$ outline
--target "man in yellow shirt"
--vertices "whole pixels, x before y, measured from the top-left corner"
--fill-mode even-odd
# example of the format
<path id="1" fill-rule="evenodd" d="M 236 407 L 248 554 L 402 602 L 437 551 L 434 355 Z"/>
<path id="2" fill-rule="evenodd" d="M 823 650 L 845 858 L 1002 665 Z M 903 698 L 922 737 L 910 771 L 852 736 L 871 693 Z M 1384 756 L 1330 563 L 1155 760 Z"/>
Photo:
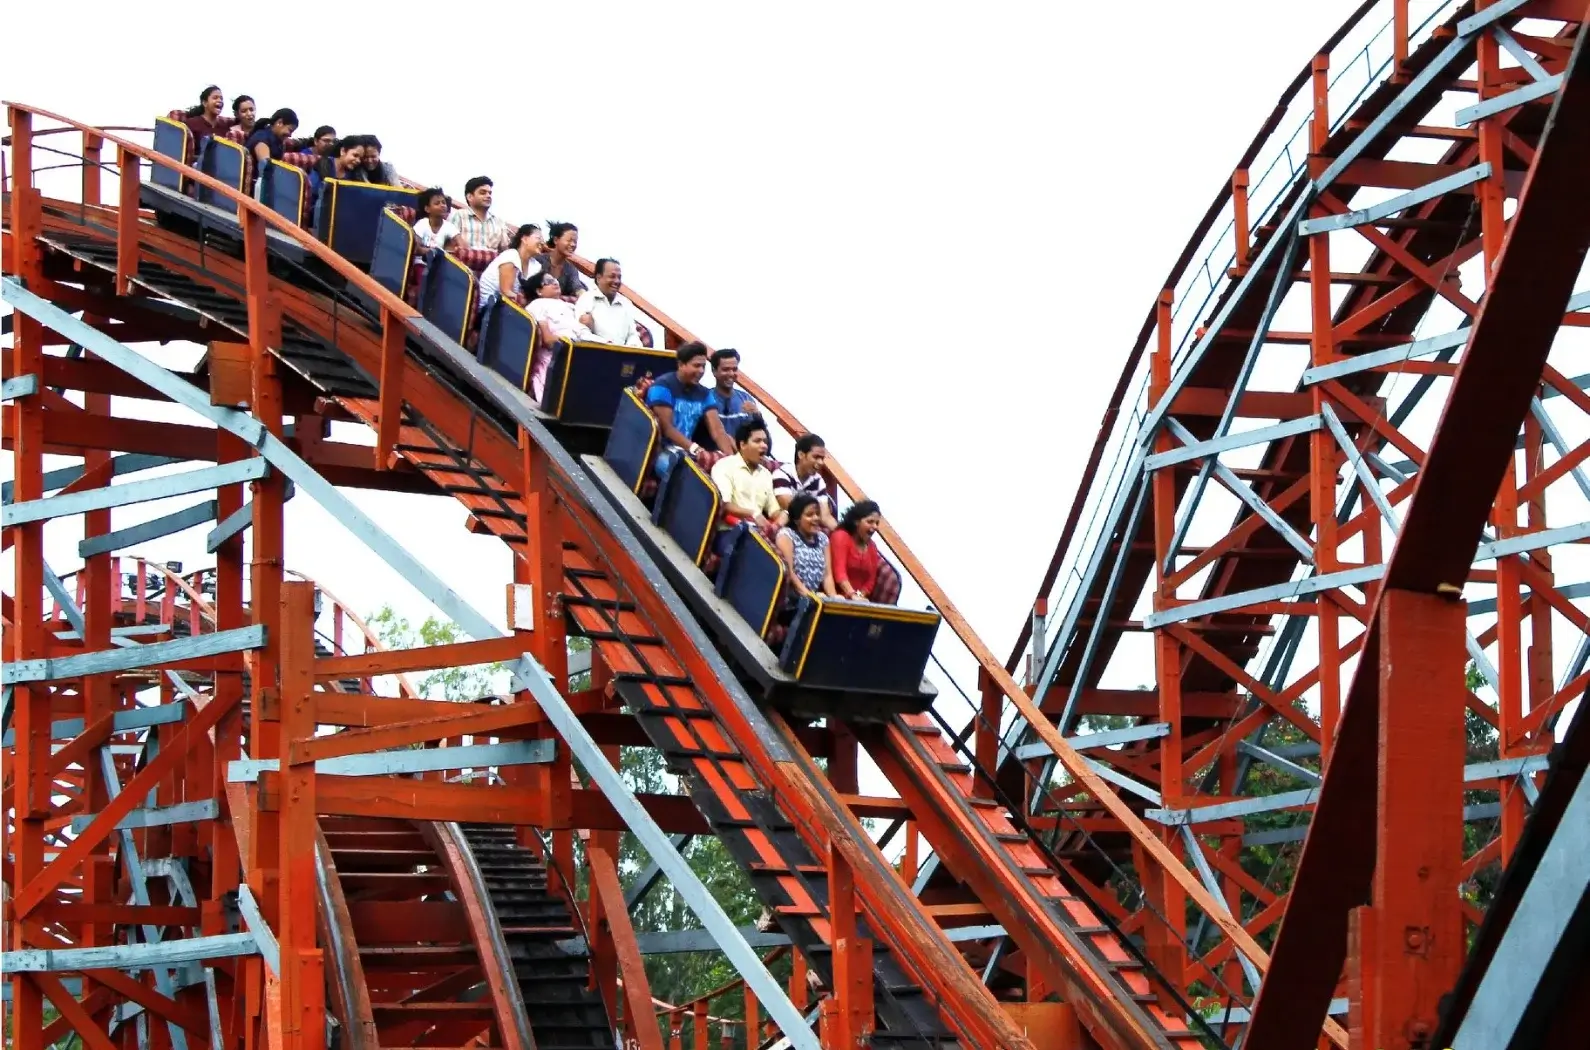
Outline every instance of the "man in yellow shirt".
<path id="1" fill-rule="evenodd" d="M 768 451 L 770 437 L 766 426 L 757 416 L 740 424 L 734 436 L 737 455 L 726 457 L 713 466 L 711 476 L 721 495 L 727 524 L 731 526 L 739 520 L 752 521 L 765 533 L 771 533 L 784 522 L 785 514 L 774 495 L 772 473 L 761 464 Z M 719 535 L 720 542 L 729 534 L 726 528 Z"/>

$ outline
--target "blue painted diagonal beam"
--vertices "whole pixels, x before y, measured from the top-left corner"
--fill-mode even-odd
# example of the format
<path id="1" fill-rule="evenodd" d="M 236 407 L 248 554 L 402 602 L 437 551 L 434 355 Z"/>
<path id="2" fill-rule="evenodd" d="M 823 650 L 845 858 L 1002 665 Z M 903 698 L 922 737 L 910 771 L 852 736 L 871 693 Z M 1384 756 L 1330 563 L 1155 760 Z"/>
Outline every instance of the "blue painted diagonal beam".
<path id="1" fill-rule="evenodd" d="M 7 402 L 35 394 L 39 388 L 38 376 L 30 374 L 5 379 L 0 386 L 0 402 Z"/>
<path id="2" fill-rule="evenodd" d="M 59 949 L 25 949 L 0 953 L 0 968 L 8 972 L 78 972 L 102 969 L 141 969 L 214 959 L 257 954 L 256 940 L 251 932 L 186 938 L 147 944 Z"/>
<path id="3" fill-rule="evenodd" d="M 187 715 L 188 708 L 185 700 L 178 700 L 172 703 L 139 707 L 114 713 L 111 732 L 117 733 L 179 722 Z M 83 732 L 86 725 L 84 718 L 54 720 L 51 724 L 51 739 L 69 739 Z M 13 735 L 8 732 L 0 740 L 0 746 L 13 747 Z"/>
<path id="4" fill-rule="evenodd" d="M 1228 467 L 1214 459 L 1212 463 L 1214 476 L 1231 492 L 1261 518 L 1296 551 L 1303 562 L 1310 565 L 1315 563 L 1314 551 L 1305 538 L 1288 523 L 1263 499 Z M 1171 418 L 1167 420 L 1168 429 L 1180 440 L 1187 442 L 1194 440 L 1192 434 L 1175 419 Z"/>
<path id="5" fill-rule="evenodd" d="M 348 776 L 382 776 L 496 766 L 544 764 L 552 761 L 555 755 L 555 741 L 545 739 L 430 748 L 381 751 L 319 759 L 314 764 L 316 774 Z M 253 782 L 264 772 L 277 772 L 280 767 L 279 759 L 242 759 L 229 762 L 228 780 L 232 782 Z"/>
<path id="6" fill-rule="evenodd" d="M 115 477 L 158 467 L 180 463 L 186 461 L 178 457 L 159 456 L 139 453 L 116 455 L 111 460 L 111 476 Z M 43 491 L 48 492 L 62 488 L 74 482 L 84 474 L 84 468 L 79 465 L 49 471 L 43 475 Z M 0 488 L 0 499 L 7 503 L 11 501 L 14 482 L 6 481 Z"/>
<path id="7" fill-rule="evenodd" d="M 264 460 L 252 458 L 223 465 L 199 469 L 148 480 L 49 497 L 25 503 L 7 505 L 0 515 L 0 525 L 9 526 L 176 496 L 262 478 L 270 467 Z"/>
<path id="8" fill-rule="evenodd" d="M 1455 125 L 1461 127 L 1497 113 L 1549 96 L 1561 87 L 1562 75 L 1558 74 L 1543 80 L 1538 80 L 1500 96 L 1458 110 Z"/>
<path id="9" fill-rule="evenodd" d="M 209 531 L 206 537 L 206 551 L 213 554 L 229 539 L 251 526 L 253 513 L 252 500 L 249 500 Z M 283 502 L 291 500 L 296 493 L 296 488 L 290 480 L 285 482 L 282 498 Z"/>
<path id="10" fill-rule="evenodd" d="M 265 643 L 265 625 L 247 627 L 122 649 L 103 650 L 74 656 L 10 662 L 3 667 L 3 681 L 8 684 L 39 681 L 52 681 L 127 670 L 263 647 Z"/>
<path id="11" fill-rule="evenodd" d="M 1216 456 L 1220 453 L 1311 432 L 1320 428 L 1321 416 L 1309 415 L 1270 426 L 1228 435 L 1208 441 L 1198 441 L 1194 439 L 1182 447 L 1148 456 L 1145 462 L 1145 469 L 1154 470 L 1197 459 Z"/>
<path id="12" fill-rule="evenodd" d="M 215 799 L 202 799 L 165 806 L 148 807 L 134 810 L 116 824 L 116 829 L 123 830 L 167 826 L 215 819 L 219 818 L 219 806 Z M 91 813 L 73 816 L 71 826 L 74 834 L 81 834 L 99 814 Z"/>
<path id="13" fill-rule="evenodd" d="M 1488 162 L 1482 162 L 1369 207 L 1338 214 L 1303 220 L 1298 226 L 1298 232 L 1303 235 L 1311 235 L 1347 229 L 1372 224 L 1415 206 L 1490 177 L 1492 168 Z"/>
<path id="14" fill-rule="evenodd" d="M 1302 376 L 1302 384 L 1307 386 L 1374 368 L 1437 354 L 1441 351 L 1461 346 L 1466 343 L 1471 330 L 1467 326 L 1447 333 L 1418 340 L 1405 344 L 1356 355 L 1344 360 L 1306 369 Z"/>
<path id="15" fill-rule="evenodd" d="M 208 500 L 178 511 L 141 523 L 101 535 L 88 537 L 78 542 L 78 554 L 83 559 L 178 533 L 215 519 L 218 501 Z"/>

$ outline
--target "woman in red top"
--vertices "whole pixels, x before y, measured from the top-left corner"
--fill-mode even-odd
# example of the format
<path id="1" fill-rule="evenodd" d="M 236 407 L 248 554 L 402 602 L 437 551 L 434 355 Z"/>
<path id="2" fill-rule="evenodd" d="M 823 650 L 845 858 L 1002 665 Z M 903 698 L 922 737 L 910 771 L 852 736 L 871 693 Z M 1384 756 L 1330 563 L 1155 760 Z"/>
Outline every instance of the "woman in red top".
<path id="1" fill-rule="evenodd" d="M 200 94 L 200 104 L 184 112 L 185 122 L 192 133 L 196 152 L 202 140 L 217 134 L 224 134 L 231 122 L 222 120 L 221 113 L 224 103 L 224 96 L 219 86 L 209 85 Z"/>
<path id="2" fill-rule="evenodd" d="M 876 501 L 864 500 L 848 508 L 831 537 L 831 552 L 835 584 L 840 596 L 852 600 L 868 601 L 876 588 L 882 559 L 875 542 L 877 532 L 881 525 L 881 514 Z"/>

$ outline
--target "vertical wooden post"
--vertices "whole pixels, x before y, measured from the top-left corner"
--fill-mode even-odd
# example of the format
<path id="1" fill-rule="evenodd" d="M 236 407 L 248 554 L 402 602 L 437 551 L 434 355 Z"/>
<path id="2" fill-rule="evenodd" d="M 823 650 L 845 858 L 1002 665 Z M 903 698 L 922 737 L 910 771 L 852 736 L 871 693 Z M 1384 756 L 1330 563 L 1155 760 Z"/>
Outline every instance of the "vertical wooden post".
<path id="1" fill-rule="evenodd" d="M 1409 0 L 1393 0 L 1393 79 L 1395 80 L 1403 75 L 1403 68 L 1409 56 L 1410 35 Z"/>
<path id="2" fill-rule="evenodd" d="M 81 180 L 81 192 L 83 204 L 90 206 L 97 206 L 101 204 L 101 170 L 103 138 L 94 132 L 86 132 L 81 133 L 83 165 Z"/>
<path id="3" fill-rule="evenodd" d="M 1251 239 L 1248 190 L 1249 186 L 1249 171 L 1245 168 L 1237 168 L 1233 175 L 1232 181 L 1234 252 L 1237 270 L 1246 270 L 1251 250 Z"/>
<path id="4" fill-rule="evenodd" d="M 314 765 L 312 759 L 295 765 L 284 762 L 279 777 L 278 822 L 280 841 L 277 923 L 280 964 L 280 991 L 271 1004 L 282 1013 L 272 1029 L 281 1032 L 283 1050 L 303 1050 L 324 1045 L 325 1017 L 323 960 L 316 942 L 316 801 Z M 281 586 L 280 730 L 284 757 L 294 742 L 315 736 L 314 645 L 314 584 L 295 580 Z"/>
<path id="5" fill-rule="evenodd" d="M 1319 575 L 1337 570 L 1336 477 L 1341 454 L 1330 431 L 1322 426 L 1310 435 L 1310 480 L 1311 514 L 1315 535 L 1315 559 Z M 1318 603 L 1319 696 L 1320 700 L 1322 765 L 1328 756 L 1339 719 L 1342 694 L 1340 648 L 1339 607 L 1325 594 Z M 1320 367 L 1336 357 L 1330 276 L 1331 266 L 1329 232 L 1313 234 L 1308 239 L 1310 316 L 1311 320 L 1311 364 Z M 1313 110 L 1310 137 L 1311 158 L 1320 158 L 1329 138 L 1328 80 L 1328 55 L 1316 55 L 1312 65 Z M 1312 387 L 1312 410 L 1319 414 L 1327 404 L 1320 385 Z M 1322 216 L 1325 212 L 1315 205 L 1310 214 Z"/>
<path id="6" fill-rule="evenodd" d="M 249 663 L 251 687 L 249 744 L 252 758 L 285 758 L 281 727 L 282 588 L 285 557 L 283 509 L 285 491 L 282 476 L 273 472 L 250 484 L 252 513 L 249 611 L 255 623 L 265 627 L 265 642 Z M 250 211 L 243 214 L 245 294 L 248 315 L 251 362 L 250 402 L 255 418 L 279 438 L 283 432 L 281 379 L 277 360 L 270 351 L 281 344 L 281 312 L 270 288 L 264 223 Z M 276 887 L 281 855 L 280 813 L 256 809 L 248 838 L 247 879 L 269 925 L 281 929 L 280 897 Z M 277 979 L 268 975 L 245 1013 L 254 1029 L 262 1022 L 276 1026 L 277 1041 L 286 1037 L 279 1025 L 282 1018 Z M 253 1030 L 245 1039 L 258 1044 L 265 1034 Z M 255 993 L 254 981 L 246 991 Z"/>
<path id="7" fill-rule="evenodd" d="M 977 766 L 991 776 L 995 773 L 998 765 L 999 729 L 1003 693 L 985 669 L 979 668 L 978 675 L 979 699 L 979 715 L 974 736 L 974 753 Z M 973 796 L 992 799 L 995 785 L 974 770 L 969 779 Z"/>
<path id="8" fill-rule="evenodd" d="M 1462 912 L 1457 894 L 1463 838 L 1462 794 L 1451 789 L 1462 780 L 1467 741 L 1463 721 L 1466 606 L 1446 597 L 1388 589 L 1381 599 L 1379 817 L 1376 831 L 1378 852 L 1371 899 L 1372 925 L 1366 928 L 1360 916 L 1361 979 L 1369 987 L 1368 1045 L 1381 1050 L 1416 1050 L 1434 1033 L 1439 1000 L 1458 978 L 1465 952 Z"/>
<path id="9" fill-rule="evenodd" d="M 710 1050 L 709 1003 L 704 999 L 699 999 L 693 1005 L 693 1050 Z"/>
<path id="10" fill-rule="evenodd" d="M 830 843 L 828 854 L 829 913 L 832 930 L 832 958 L 835 1037 L 829 1044 L 830 1050 L 849 1049 L 866 1045 L 874 1024 L 872 968 L 872 942 L 859 936 L 853 871 L 847 859 L 837 847 Z"/>
<path id="11" fill-rule="evenodd" d="M 382 311 L 382 341 L 379 383 L 379 412 L 375 453 L 375 469 L 386 470 L 393 465 L 400 432 L 403 400 L 402 378 L 405 361 L 407 330 L 402 318 L 387 310 Z"/>
<path id="12" fill-rule="evenodd" d="M 118 146 L 118 165 L 120 172 L 118 188 L 117 237 L 117 253 L 115 292 L 118 296 L 130 294 L 131 283 L 138 273 L 139 245 L 139 223 L 141 159 L 123 147 Z"/>
<path id="13" fill-rule="evenodd" d="M 44 867 L 45 820 L 50 805 L 50 691 L 44 684 L 17 684 L 13 691 L 15 746 L 11 768 L 15 823 L 10 836 L 13 888 L 28 884 Z M 14 538 L 14 621 L 6 633 L 8 662 L 46 656 L 43 617 L 43 521 L 16 526 Z M 10 109 L 12 145 L 12 190 L 9 219 L 13 234 L 12 246 L 19 274 L 34 278 L 42 277 L 36 242 L 39 220 L 36 192 L 32 186 L 31 115 L 15 108 Z M 13 498 L 19 503 L 43 498 L 43 410 L 36 395 L 20 398 L 4 415 L 16 428 L 6 436 L 13 442 L 15 471 Z M 38 1050 L 42 1047 L 43 997 L 39 985 L 22 974 L 12 973 L 9 1025 L 18 1050 Z M 42 375 L 43 328 L 21 312 L 14 314 L 14 374 Z M 20 914 L 12 914 L 6 924 L 10 949 L 29 948 Z"/>

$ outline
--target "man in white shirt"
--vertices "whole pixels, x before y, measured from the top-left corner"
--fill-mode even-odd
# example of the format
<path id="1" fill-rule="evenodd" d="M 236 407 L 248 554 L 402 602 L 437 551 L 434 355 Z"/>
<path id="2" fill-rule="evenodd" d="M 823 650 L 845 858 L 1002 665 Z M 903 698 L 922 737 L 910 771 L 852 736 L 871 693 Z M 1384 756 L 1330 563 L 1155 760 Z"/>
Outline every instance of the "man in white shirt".
<path id="1" fill-rule="evenodd" d="M 577 320 L 591 330 L 600 342 L 616 345 L 633 346 L 641 345 L 637 325 L 639 318 L 634 306 L 619 290 L 622 284 L 622 271 L 617 259 L 603 258 L 596 262 L 594 272 L 596 287 L 583 293 L 574 305 Z"/>

